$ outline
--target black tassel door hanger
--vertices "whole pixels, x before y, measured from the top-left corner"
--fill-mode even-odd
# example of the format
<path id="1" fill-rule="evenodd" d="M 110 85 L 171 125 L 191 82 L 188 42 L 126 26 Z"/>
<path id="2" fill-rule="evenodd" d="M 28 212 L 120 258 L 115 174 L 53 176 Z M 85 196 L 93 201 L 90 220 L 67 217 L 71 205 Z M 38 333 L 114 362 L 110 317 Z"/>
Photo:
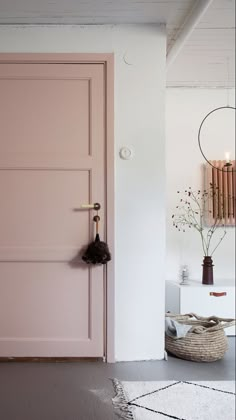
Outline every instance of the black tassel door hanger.
<path id="1" fill-rule="evenodd" d="M 111 255 L 107 244 L 104 242 L 100 240 L 99 231 L 99 226 L 100 218 L 98 214 L 94 216 L 93 221 L 95 222 L 96 226 L 96 233 L 95 240 L 90 244 L 89 245 L 85 253 L 82 257 L 83 261 L 84 261 L 88 264 L 105 264 L 111 260 Z"/>

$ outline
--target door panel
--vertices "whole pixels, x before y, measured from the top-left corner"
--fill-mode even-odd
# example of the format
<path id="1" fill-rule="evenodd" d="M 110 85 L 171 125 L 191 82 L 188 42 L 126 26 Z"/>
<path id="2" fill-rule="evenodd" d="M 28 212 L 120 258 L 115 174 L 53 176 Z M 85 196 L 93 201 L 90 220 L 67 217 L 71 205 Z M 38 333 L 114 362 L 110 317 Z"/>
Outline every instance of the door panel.
<path id="1" fill-rule="evenodd" d="M 90 215 L 88 211 L 75 211 L 82 204 L 90 201 L 89 186 L 90 180 L 89 171 L 62 171 L 58 170 L 48 171 L 6 170 L 1 172 L 0 181 L 0 195 L 5 198 L 1 201 L 0 236 L 0 260 L 27 261 L 47 260 L 68 261 L 77 252 L 81 245 L 88 243 L 90 224 Z"/>
<path id="2" fill-rule="evenodd" d="M 89 357 L 101 357 L 103 346 L 103 338 L 101 329 L 103 324 L 103 310 L 96 310 L 103 305 L 102 280 L 96 275 L 95 282 L 88 269 L 81 270 L 79 277 L 77 268 L 72 269 L 67 263 L 16 263 L 1 264 L 0 286 L 1 290 L 0 321 L 0 329 L 1 333 L 0 344 L 1 357 L 15 356 L 22 357 Z M 98 267 L 99 277 L 102 277 L 102 268 Z M 96 307 L 92 304 L 96 301 Z"/>
<path id="3" fill-rule="evenodd" d="M 1 64 L 0 66 L 0 194 L 1 198 L 0 217 L 0 357 L 102 357 L 104 336 L 103 325 L 104 304 L 103 297 L 104 269 L 100 267 L 90 268 L 81 262 L 73 264 L 75 257 L 93 238 L 93 211 L 80 210 L 81 203 L 100 202 L 102 207 L 100 220 L 104 221 L 105 193 L 105 131 L 104 64 Z M 100 231 L 103 237 L 105 226 L 102 222 Z"/>
<path id="4" fill-rule="evenodd" d="M 104 138 L 104 70 L 103 65 L 68 65 L 51 64 L 43 65 L 29 65 L 0 64 L 0 86 L 1 132 L 5 134 L 1 139 L 1 148 L 0 161 L 1 167 L 24 166 L 31 168 L 37 167 L 52 168 L 59 166 L 68 169 L 86 167 L 93 161 L 93 157 L 104 159 L 104 148 L 100 146 Z"/>

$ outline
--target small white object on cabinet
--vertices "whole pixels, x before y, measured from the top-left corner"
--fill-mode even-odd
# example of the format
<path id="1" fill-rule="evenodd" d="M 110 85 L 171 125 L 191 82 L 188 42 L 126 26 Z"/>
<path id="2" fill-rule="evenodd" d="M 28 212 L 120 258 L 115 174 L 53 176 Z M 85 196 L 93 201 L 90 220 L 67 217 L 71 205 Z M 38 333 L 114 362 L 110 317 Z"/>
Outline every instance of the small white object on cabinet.
<path id="1" fill-rule="evenodd" d="M 196 313 L 198 315 L 206 317 L 214 315 L 223 318 L 235 318 L 235 281 L 225 281 L 219 282 L 211 286 L 203 285 L 199 282 L 195 281 L 190 281 L 186 286 L 173 281 L 166 281 L 166 312 L 178 314 Z M 235 326 L 224 329 L 227 336 L 235 335 Z"/>

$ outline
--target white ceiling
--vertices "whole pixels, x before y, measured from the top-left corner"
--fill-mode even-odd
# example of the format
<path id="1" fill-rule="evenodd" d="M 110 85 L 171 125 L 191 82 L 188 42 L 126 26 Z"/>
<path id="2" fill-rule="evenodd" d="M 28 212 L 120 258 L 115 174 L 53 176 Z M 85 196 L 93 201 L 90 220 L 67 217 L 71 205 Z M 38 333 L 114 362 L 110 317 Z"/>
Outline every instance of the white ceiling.
<path id="1" fill-rule="evenodd" d="M 193 0 L 97 0 L 9 0 L 0 0 L 0 13 L 1 17 L 0 21 L 3 23 L 41 23 L 92 24 L 115 23 L 131 23 L 168 22 L 172 25 L 176 25 L 176 19 L 181 18 L 184 13 L 186 13 Z"/>
<path id="2" fill-rule="evenodd" d="M 235 0 L 213 0 L 213 1 L 188 40 L 176 60 L 168 71 L 168 86 L 190 86 L 231 87 L 235 85 Z M 169 36 L 168 42 L 169 47 L 174 40 L 173 27 L 167 24 Z"/>
<path id="3" fill-rule="evenodd" d="M 0 0 L 0 24 L 95 24 L 118 23 L 165 23 L 167 27 L 168 42 L 167 46 L 168 50 L 174 42 L 181 27 L 197 0 L 85 0 Z M 234 85 L 235 73 L 234 66 L 235 58 L 235 0 L 214 0 L 195 29 L 177 58 L 168 71 L 167 86 L 200 86 L 221 87 Z"/>

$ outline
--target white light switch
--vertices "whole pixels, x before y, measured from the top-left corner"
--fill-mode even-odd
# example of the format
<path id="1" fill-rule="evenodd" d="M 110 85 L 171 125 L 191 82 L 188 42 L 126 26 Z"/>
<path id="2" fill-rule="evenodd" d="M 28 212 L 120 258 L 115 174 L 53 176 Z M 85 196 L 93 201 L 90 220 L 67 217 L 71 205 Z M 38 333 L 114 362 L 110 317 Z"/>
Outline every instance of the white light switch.
<path id="1" fill-rule="evenodd" d="M 133 155 L 133 150 L 131 148 L 127 147 L 123 147 L 121 148 L 119 153 L 121 158 L 125 160 L 129 160 L 132 159 Z"/>

